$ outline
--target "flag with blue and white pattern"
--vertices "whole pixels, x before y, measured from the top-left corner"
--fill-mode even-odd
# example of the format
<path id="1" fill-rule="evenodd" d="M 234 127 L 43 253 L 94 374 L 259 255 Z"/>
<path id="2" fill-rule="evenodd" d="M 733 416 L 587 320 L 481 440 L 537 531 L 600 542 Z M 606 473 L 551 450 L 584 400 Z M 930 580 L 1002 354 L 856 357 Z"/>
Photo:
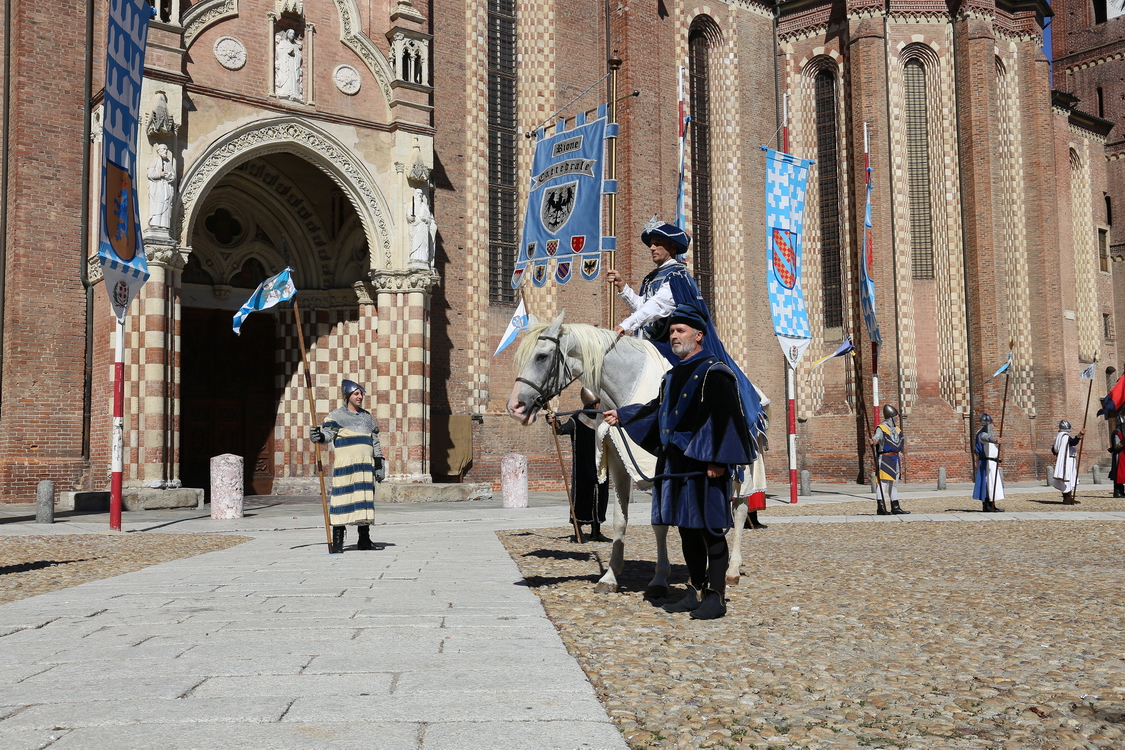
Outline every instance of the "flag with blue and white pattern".
<path id="1" fill-rule="evenodd" d="M 98 254 L 106 289 L 114 312 L 119 321 L 123 321 L 130 303 L 150 276 L 142 240 L 136 188 L 136 153 L 138 130 L 138 117 L 149 21 L 155 11 L 145 0 L 109 0 L 103 112 L 103 155 Z"/>
<path id="2" fill-rule="evenodd" d="M 248 300 L 233 317 L 233 330 L 236 335 L 240 335 L 240 329 L 245 319 L 250 313 L 267 309 L 293 297 L 297 291 L 291 279 L 291 268 L 287 268 L 278 274 L 262 282 Z"/>
<path id="3" fill-rule="evenodd" d="M 794 369 L 811 342 L 811 332 L 802 292 L 802 239 L 808 170 L 813 161 L 804 159 L 763 147 L 767 154 L 766 211 L 767 283 L 774 329 L 787 361 Z"/>

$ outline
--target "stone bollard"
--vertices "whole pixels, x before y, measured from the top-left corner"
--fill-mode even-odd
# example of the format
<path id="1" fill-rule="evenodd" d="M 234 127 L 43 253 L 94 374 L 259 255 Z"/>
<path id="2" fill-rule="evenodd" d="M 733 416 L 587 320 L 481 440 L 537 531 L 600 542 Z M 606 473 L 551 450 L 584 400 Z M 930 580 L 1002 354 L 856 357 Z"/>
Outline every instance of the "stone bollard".
<path id="1" fill-rule="evenodd" d="M 502 457 L 501 464 L 502 506 L 506 508 L 528 508 L 528 460 L 526 456 L 514 453 L 510 453 Z"/>
<path id="2" fill-rule="evenodd" d="M 875 472 L 869 472 L 869 483 L 871 490 L 872 495 L 876 495 L 878 490 Z"/>
<path id="3" fill-rule="evenodd" d="M 945 467 L 939 467 L 937 485 L 936 489 L 940 491 L 947 489 L 947 476 Z"/>
<path id="4" fill-rule="evenodd" d="M 210 458 L 211 517 L 215 519 L 234 519 L 243 517 L 243 472 L 244 462 L 243 457 L 231 454 L 224 454 Z"/>
<path id="5" fill-rule="evenodd" d="M 1101 468 L 1098 464 L 1094 464 L 1091 469 L 1092 479 L 1092 484 L 1099 485 L 1103 483 L 1101 475 Z"/>
<path id="6" fill-rule="evenodd" d="M 54 524 L 54 499 L 55 489 L 54 482 L 50 480 L 41 480 L 37 486 L 36 523 L 43 524 Z"/>
<path id="7" fill-rule="evenodd" d="M 811 495 L 810 486 L 810 472 L 807 470 L 801 470 L 799 482 L 799 494 L 803 496 L 807 496 Z"/>

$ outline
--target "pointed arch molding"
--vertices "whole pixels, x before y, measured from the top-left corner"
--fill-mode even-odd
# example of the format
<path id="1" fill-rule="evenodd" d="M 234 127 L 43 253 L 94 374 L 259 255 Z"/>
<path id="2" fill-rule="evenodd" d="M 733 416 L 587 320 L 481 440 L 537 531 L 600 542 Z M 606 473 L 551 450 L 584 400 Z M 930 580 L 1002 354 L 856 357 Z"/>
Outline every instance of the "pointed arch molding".
<path id="1" fill-rule="evenodd" d="M 221 21 L 238 15 L 238 0 L 204 0 L 193 5 L 183 13 L 181 21 L 183 28 L 183 45 L 185 50 L 189 48 L 197 36 L 210 26 Z"/>
<path id="2" fill-rule="evenodd" d="M 361 219 L 370 250 L 372 267 L 376 267 L 377 249 L 381 249 L 385 267 L 391 267 L 392 234 L 387 203 L 367 169 L 350 151 L 332 136 L 300 118 L 284 117 L 271 120 L 258 121 L 227 134 L 210 145 L 185 173 L 181 195 L 184 237 L 180 241 L 187 247 L 196 220 L 201 197 L 234 167 L 252 158 L 274 153 L 292 153 L 306 159 L 323 170 L 347 196 Z"/>

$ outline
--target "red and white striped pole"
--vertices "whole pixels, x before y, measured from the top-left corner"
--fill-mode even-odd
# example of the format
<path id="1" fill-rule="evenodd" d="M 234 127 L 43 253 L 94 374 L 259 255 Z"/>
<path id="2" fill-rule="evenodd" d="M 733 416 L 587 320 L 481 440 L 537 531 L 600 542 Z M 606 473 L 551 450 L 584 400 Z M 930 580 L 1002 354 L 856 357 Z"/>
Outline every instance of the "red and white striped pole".
<path id="1" fill-rule="evenodd" d="M 788 418 L 788 450 L 790 482 L 790 503 L 795 505 L 798 501 L 797 458 L 796 448 L 795 365 L 786 358 Z M 789 154 L 788 112 L 788 94 L 784 94 L 782 105 L 782 152 Z"/>
<path id="2" fill-rule="evenodd" d="M 124 363 L 123 359 L 125 327 L 123 317 L 117 320 L 115 347 L 113 401 L 112 441 L 111 450 L 111 473 L 110 522 L 111 530 L 121 531 L 123 452 L 123 417 Z"/>

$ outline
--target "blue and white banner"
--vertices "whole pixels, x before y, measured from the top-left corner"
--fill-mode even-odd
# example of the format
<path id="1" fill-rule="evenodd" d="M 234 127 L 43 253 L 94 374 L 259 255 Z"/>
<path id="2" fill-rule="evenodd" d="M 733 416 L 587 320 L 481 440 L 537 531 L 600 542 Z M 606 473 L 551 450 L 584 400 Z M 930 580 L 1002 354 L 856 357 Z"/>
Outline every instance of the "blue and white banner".
<path id="1" fill-rule="evenodd" d="M 850 354 L 854 356 L 855 348 L 850 337 L 847 337 L 843 343 L 831 354 L 816 361 L 809 369 L 806 375 L 806 383 L 809 381 L 813 372 L 824 363 L 833 358 L 844 356 Z"/>
<path id="2" fill-rule="evenodd" d="M 526 311 L 524 300 L 522 298 L 506 329 L 498 347 L 493 356 L 497 355 L 515 341 L 519 334 L 530 325 L 534 325 L 537 322 L 535 316 L 529 315 Z"/>
<path id="3" fill-rule="evenodd" d="M 136 145 L 138 134 L 138 117 L 149 21 L 155 11 L 145 0 L 110 0 L 108 24 L 103 114 L 103 156 L 98 255 L 109 299 L 119 321 L 123 321 L 129 305 L 149 276 L 142 240 L 136 189 Z"/>
<path id="4" fill-rule="evenodd" d="M 543 286 L 552 276 L 558 284 L 565 284 L 578 273 L 584 280 L 595 280 L 600 270 L 600 260 L 602 249 L 611 249 L 602 235 L 602 195 L 616 190 L 616 185 L 604 180 L 605 139 L 616 136 L 617 125 L 607 123 L 606 106 L 598 107 L 596 119 L 588 123 L 584 112 L 577 115 L 574 130 L 566 130 L 565 121 L 557 122 L 553 135 L 547 136 L 543 128 L 538 131 L 527 205 L 519 253 L 512 279 L 512 288 L 518 288 L 529 274 L 534 286 Z"/>
<path id="5" fill-rule="evenodd" d="M 804 159 L 763 147 L 767 154 L 766 208 L 767 284 L 774 328 L 785 357 L 790 366 L 795 368 L 811 342 L 811 333 L 802 290 L 802 239 L 808 170 L 813 161 Z"/>
<path id="6" fill-rule="evenodd" d="M 865 324 L 871 343 L 882 344 L 882 339 L 875 313 L 875 287 L 873 277 L 873 245 L 871 211 L 871 196 L 873 187 L 869 178 L 866 190 L 866 198 L 861 269 L 861 308 Z"/>
<path id="7" fill-rule="evenodd" d="M 998 376 L 1009 371 L 1013 363 L 1013 352 L 1010 350 L 1006 361 L 993 373 L 991 377 L 983 382 L 987 383 Z"/>
<path id="8" fill-rule="evenodd" d="M 263 281 L 233 317 L 233 330 L 236 335 L 240 335 L 240 330 L 246 317 L 253 312 L 268 309 L 283 301 L 287 301 L 295 295 L 297 291 L 291 279 L 291 268 L 287 268 L 278 274 Z"/>

